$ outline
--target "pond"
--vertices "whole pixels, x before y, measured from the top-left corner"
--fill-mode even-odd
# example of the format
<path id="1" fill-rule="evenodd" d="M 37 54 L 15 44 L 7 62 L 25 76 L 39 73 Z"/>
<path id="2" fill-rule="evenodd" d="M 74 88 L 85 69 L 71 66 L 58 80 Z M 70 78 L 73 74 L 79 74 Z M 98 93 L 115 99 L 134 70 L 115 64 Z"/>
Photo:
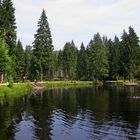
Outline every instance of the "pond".
<path id="1" fill-rule="evenodd" d="M 5 99 L 0 101 L 0 140 L 60 140 L 112 140 L 131 140 L 140 139 L 140 98 L 136 98 L 140 96 L 140 87 L 90 87 L 88 88 L 56 89 L 52 90 L 48 90 L 40 93 L 36 93 L 31 95 L 27 95 L 22 97 L 9 100 L 5 96 Z"/>

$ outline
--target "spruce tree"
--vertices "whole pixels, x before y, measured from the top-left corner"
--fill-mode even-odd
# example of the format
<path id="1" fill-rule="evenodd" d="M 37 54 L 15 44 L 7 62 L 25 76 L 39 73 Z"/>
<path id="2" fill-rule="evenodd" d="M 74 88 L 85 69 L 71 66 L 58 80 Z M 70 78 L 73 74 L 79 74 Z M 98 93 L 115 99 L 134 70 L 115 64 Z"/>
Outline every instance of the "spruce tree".
<path id="1" fill-rule="evenodd" d="M 109 39 L 107 44 L 109 52 L 108 56 L 109 58 L 109 79 L 112 80 L 117 80 L 119 78 L 121 70 L 120 67 L 120 42 L 118 37 L 116 35 L 113 41 L 110 39 Z"/>
<path id="2" fill-rule="evenodd" d="M 53 48 L 51 34 L 48 21 L 47 22 L 47 18 L 45 10 L 42 11 L 41 17 L 38 23 L 38 27 L 37 32 L 35 35 L 35 39 L 33 45 L 34 43 L 33 48 L 34 61 L 35 73 L 35 78 L 39 80 L 45 80 L 47 78 L 51 78 L 52 74 L 53 63 Z"/>
<path id="3" fill-rule="evenodd" d="M 22 44 L 20 40 L 18 40 L 16 48 L 16 52 L 15 55 L 16 53 L 15 64 L 15 74 L 17 75 L 14 76 L 14 80 L 18 82 L 21 81 L 23 81 L 25 76 L 25 55 L 24 50 Z"/>
<path id="4" fill-rule="evenodd" d="M 69 76 L 70 74 L 70 79 L 73 79 L 71 80 L 76 79 L 77 69 L 77 58 L 78 52 L 74 42 L 72 41 L 70 45 L 70 71 Z"/>
<path id="5" fill-rule="evenodd" d="M 64 75 L 63 74 L 63 63 L 65 60 L 63 58 L 63 51 L 60 50 L 58 54 L 58 59 L 57 66 L 58 76 L 61 80 L 62 79 Z"/>
<path id="6" fill-rule="evenodd" d="M 70 69 L 70 58 L 71 60 L 70 55 L 70 42 L 68 42 L 64 45 L 63 54 L 63 61 L 64 59 L 63 64 L 63 68 L 64 76 L 67 80 L 70 76 L 69 77 Z"/>
<path id="7" fill-rule="evenodd" d="M 2 39 L 2 32 L 3 32 L 2 28 L 2 24 L 3 12 L 2 1 L 0 0 L 0 36 Z"/>
<path id="8" fill-rule="evenodd" d="M 112 56 L 112 79 L 118 80 L 116 79 L 118 79 L 120 75 L 120 70 L 121 72 L 120 67 L 120 42 L 118 37 L 116 35 L 113 42 L 113 47 L 112 54 L 113 58 Z"/>
<path id="9" fill-rule="evenodd" d="M 80 51 L 78 53 L 78 63 L 77 61 L 78 65 L 77 63 L 78 78 L 80 80 L 86 80 L 87 72 L 87 56 L 85 47 L 83 43 L 82 42 L 80 49 Z"/>
<path id="10" fill-rule="evenodd" d="M 90 57 L 91 53 L 91 49 L 93 42 L 92 38 L 87 46 L 86 50 L 87 58 L 87 72 L 86 79 L 90 81 L 91 80 L 93 80 L 91 73 L 91 65 L 90 60 L 91 62 L 91 55 Z"/>
<path id="11" fill-rule="evenodd" d="M 4 40 L 0 38 L 0 76 L 1 76 L 5 74 L 8 76 L 11 74 L 11 64 L 10 61 L 11 63 L 9 56 L 8 57 L 8 52 L 5 46 Z"/>
<path id="12" fill-rule="evenodd" d="M 103 79 L 107 77 L 108 75 L 108 67 L 109 69 L 108 62 L 108 58 L 106 48 L 105 48 L 102 40 L 99 33 L 97 33 L 96 35 L 95 33 L 93 40 L 90 42 L 89 47 L 89 69 L 91 77 L 92 80 L 96 79 L 98 82 L 98 79 Z"/>
<path id="13" fill-rule="evenodd" d="M 129 57 L 130 55 L 129 66 L 129 77 L 132 81 L 133 80 L 136 73 L 137 66 L 139 62 L 138 58 L 139 56 L 139 54 L 137 53 L 139 49 L 139 39 L 133 28 L 130 26 L 129 29 L 129 34 L 128 32 L 129 40 L 129 55 L 130 53 Z"/>
<path id="14" fill-rule="evenodd" d="M 64 74 L 65 78 L 70 79 L 71 79 L 71 80 L 76 78 L 77 63 L 77 47 L 76 49 L 75 45 L 73 41 L 71 42 L 67 42 L 64 47 L 63 53 L 63 57 L 64 61 L 63 62 L 63 66 Z"/>
<path id="15" fill-rule="evenodd" d="M 58 58 L 58 51 L 54 51 L 53 53 L 53 57 L 52 61 L 53 59 L 51 66 L 52 64 L 52 77 L 54 78 L 55 77 L 56 79 L 57 75 L 57 71 L 58 67 L 57 68 Z"/>
<path id="16" fill-rule="evenodd" d="M 32 52 L 32 46 L 26 46 L 25 51 L 25 76 L 26 80 L 32 80 L 32 70 L 31 72 L 32 60 L 33 55 Z"/>
<path id="17" fill-rule="evenodd" d="M 128 75 L 129 60 L 129 52 L 128 45 L 129 47 L 128 43 L 129 45 L 128 39 L 129 41 L 128 36 L 128 35 L 124 29 L 123 32 L 121 39 L 123 39 L 121 41 L 121 45 L 120 60 L 120 66 L 121 72 L 120 70 L 120 75 L 124 77 L 124 79 L 127 79 Z"/>
<path id="18" fill-rule="evenodd" d="M 139 54 L 137 53 L 139 49 L 139 41 L 138 37 L 135 32 L 133 28 L 131 27 L 129 27 L 129 32 L 128 34 L 124 31 L 122 36 L 121 47 L 122 45 L 121 50 L 121 67 L 123 71 L 122 72 L 124 73 L 122 73 L 125 79 L 127 78 L 131 80 L 133 80 L 136 73 L 137 65 L 139 61 Z"/>
<path id="19" fill-rule="evenodd" d="M 10 0 L 3 0 L 2 5 L 3 10 L 2 23 L 1 23 L 3 38 L 5 39 L 5 43 L 8 45 L 9 50 L 9 54 L 11 57 L 15 57 L 16 40 L 16 25 L 15 12 L 15 8 L 13 6 L 13 2 Z"/>

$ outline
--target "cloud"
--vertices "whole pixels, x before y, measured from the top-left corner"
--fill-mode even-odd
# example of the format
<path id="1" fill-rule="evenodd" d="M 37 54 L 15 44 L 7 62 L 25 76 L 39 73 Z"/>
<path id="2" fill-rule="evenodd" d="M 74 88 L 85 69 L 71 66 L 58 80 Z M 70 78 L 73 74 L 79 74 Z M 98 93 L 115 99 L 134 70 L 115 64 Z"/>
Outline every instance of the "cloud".
<path id="1" fill-rule="evenodd" d="M 56 49 L 62 48 L 66 41 L 75 40 L 78 46 L 83 41 L 87 44 L 94 34 L 94 33 L 99 32 L 113 38 L 116 35 L 120 36 L 123 29 L 127 29 L 131 25 L 135 29 L 138 34 L 140 34 L 140 21 L 138 18 L 138 13 L 140 13 L 140 1 L 138 0 L 97 0 L 99 1 L 91 0 L 49 0 L 45 1 L 45 0 L 40 1 L 34 0 L 24 0 L 20 1 L 16 0 L 13 0 L 14 4 L 16 8 L 16 14 L 18 30 L 18 36 L 21 37 L 22 35 L 22 40 L 24 45 L 30 44 L 33 42 L 37 27 L 37 23 L 40 17 L 43 7 L 46 11 L 49 22 L 52 34 L 53 42 Z"/>

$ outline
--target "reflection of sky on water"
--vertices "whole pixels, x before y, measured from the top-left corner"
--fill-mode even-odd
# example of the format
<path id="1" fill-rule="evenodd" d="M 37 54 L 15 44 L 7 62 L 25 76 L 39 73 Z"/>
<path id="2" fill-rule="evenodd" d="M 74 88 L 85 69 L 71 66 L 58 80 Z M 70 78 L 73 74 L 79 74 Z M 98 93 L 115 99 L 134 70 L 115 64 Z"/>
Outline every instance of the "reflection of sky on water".
<path id="1" fill-rule="evenodd" d="M 51 140 L 49 139 L 58 140 L 78 140 L 76 139 L 85 140 L 99 139 L 103 140 L 114 139 L 112 140 L 135 139 L 140 139 L 140 100 L 135 100 L 127 98 L 135 95 L 139 96 L 139 88 L 135 89 L 123 88 L 95 88 L 87 88 L 83 89 L 76 89 L 52 90 L 39 94 L 33 95 L 29 97 L 27 96 L 16 99 L 11 103 L 4 102 L 0 106 L 0 139 L 7 139 L 11 138 L 18 140 L 40 140 L 44 139 Z"/>

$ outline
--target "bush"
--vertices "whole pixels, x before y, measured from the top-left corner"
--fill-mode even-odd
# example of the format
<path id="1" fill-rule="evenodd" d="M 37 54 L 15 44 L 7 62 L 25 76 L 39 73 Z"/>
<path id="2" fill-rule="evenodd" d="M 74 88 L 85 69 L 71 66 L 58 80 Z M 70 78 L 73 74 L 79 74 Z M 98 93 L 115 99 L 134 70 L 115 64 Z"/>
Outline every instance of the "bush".
<path id="1" fill-rule="evenodd" d="M 14 84 L 13 79 L 9 79 L 8 83 L 8 87 L 11 88 L 13 87 L 13 82 Z"/>

